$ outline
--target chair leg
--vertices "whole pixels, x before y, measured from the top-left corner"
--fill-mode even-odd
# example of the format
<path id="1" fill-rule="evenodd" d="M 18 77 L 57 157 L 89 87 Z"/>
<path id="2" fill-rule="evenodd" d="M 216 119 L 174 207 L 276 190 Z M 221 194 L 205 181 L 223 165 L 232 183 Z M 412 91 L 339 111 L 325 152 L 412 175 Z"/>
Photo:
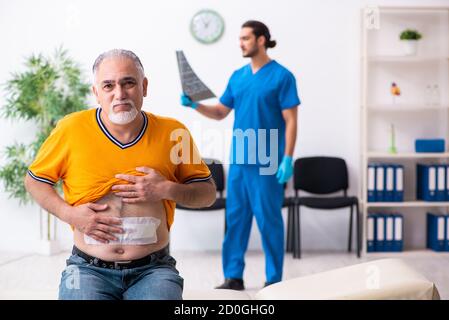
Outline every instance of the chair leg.
<path id="1" fill-rule="evenodd" d="M 350 208 L 350 213 L 349 228 L 348 245 L 348 252 L 351 252 L 352 250 L 352 233 L 353 215 L 353 205 L 351 205 Z"/>
<path id="2" fill-rule="evenodd" d="M 294 205 L 292 213 L 292 227 L 291 231 L 292 233 L 291 237 L 292 253 L 294 259 L 297 251 L 297 240 L 296 240 L 298 235 L 297 232 L 296 222 L 297 220 L 297 214 L 296 205 Z"/>
<path id="3" fill-rule="evenodd" d="M 296 209 L 293 216 L 294 218 L 294 238 L 293 257 L 295 259 L 300 259 L 301 257 L 301 242 L 300 221 L 300 205 L 296 205 L 295 208 Z"/>
<path id="4" fill-rule="evenodd" d="M 292 206 L 288 206 L 287 223 L 287 229 L 286 248 L 286 252 L 288 253 L 292 252 L 292 231 L 291 231 L 293 227 L 292 218 L 292 210 L 293 212 Z"/>
<path id="5" fill-rule="evenodd" d="M 361 236 L 362 228 L 363 228 L 360 222 L 359 208 L 359 204 L 357 202 L 356 207 L 356 224 L 357 242 L 357 257 L 360 258 L 361 256 Z"/>

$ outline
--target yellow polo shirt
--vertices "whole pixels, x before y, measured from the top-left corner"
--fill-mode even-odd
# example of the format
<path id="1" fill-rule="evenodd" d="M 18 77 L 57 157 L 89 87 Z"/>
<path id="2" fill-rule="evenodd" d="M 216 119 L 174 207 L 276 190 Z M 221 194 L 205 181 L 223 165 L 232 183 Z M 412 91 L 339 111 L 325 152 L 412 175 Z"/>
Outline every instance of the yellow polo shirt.
<path id="1" fill-rule="evenodd" d="M 157 116 L 148 112 L 141 111 L 144 119 L 143 125 L 138 136 L 131 142 L 123 144 L 115 138 L 108 131 L 101 119 L 101 108 L 72 113 L 60 120 L 40 149 L 34 161 L 29 167 L 28 174 L 36 180 L 53 185 L 61 179 L 63 183 L 64 198 L 67 203 L 74 206 L 95 201 L 108 193 L 113 185 L 126 182 L 114 177 L 120 173 L 139 175 L 145 175 L 134 169 L 145 166 L 156 170 L 167 179 L 171 181 L 184 184 L 200 181 L 206 181 L 211 178 L 211 174 L 206 164 L 202 161 L 194 142 L 187 128 L 181 123 L 174 119 Z M 172 225 L 174 217 L 175 202 L 167 200 L 163 200 L 167 216 L 168 228 Z"/>

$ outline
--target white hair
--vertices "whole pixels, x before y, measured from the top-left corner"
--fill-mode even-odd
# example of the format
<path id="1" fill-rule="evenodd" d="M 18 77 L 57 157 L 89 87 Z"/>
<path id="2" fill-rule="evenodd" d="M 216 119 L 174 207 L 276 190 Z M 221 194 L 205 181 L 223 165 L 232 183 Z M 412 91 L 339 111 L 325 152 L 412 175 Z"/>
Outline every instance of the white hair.
<path id="1" fill-rule="evenodd" d="M 121 49 L 112 49 L 101 54 L 97 57 L 93 65 L 92 69 L 94 77 L 94 79 L 96 78 L 96 74 L 100 65 L 103 61 L 104 59 L 114 57 L 123 57 L 130 58 L 134 63 L 141 77 L 144 78 L 144 69 L 142 64 L 140 60 L 136 54 L 129 50 Z"/>

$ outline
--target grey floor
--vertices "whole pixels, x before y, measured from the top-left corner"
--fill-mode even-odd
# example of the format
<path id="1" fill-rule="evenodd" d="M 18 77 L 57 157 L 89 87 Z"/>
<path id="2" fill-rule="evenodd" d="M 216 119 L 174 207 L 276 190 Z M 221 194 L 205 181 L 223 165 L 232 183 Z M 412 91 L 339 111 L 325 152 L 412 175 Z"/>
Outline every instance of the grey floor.
<path id="1" fill-rule="evenodd" d="M 293 259 L 290 254 L 286 255 L 284 266 L 284 279 L 289 279 L 345 266 L 387 257 L 395 257 L 400 258 L 436 284 L 442 299 L 449 299 L 449 253 L 437 253 L 429 251 L 410 251 L 405 253 L 384 254 L 376 253 L 357 259 L 354 254 L 327 252 L 304 252 L 301 260 Z M 65 261 L 70 253 L 66 252 L 50 257 L 28 254 L 0 253 L 0 299 L 56 299 L 60 275 L 65 266 Z M 178 262 L 177 266 L 185 281 L 185 288 L 192 290 L 203 290 L 212 288 L 222 282 L 221 261 L 220 252 L 186 252 L 171 252 Z M 263 252 L 247 252 L 246 261 L 246 268 L 244 276 L 247 293 L 253 296 L 262 286 L 265 280 L 264 275 L 264 259 Z"/>

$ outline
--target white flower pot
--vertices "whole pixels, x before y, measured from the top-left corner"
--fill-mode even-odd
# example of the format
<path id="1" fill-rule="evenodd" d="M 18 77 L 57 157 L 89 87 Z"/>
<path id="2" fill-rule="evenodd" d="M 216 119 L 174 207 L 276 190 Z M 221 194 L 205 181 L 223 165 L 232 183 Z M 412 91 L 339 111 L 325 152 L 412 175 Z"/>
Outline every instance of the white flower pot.
<path id="1" fill-rule="evenodd" d="M 49 256 L 54 255 L 60 252 L 61 252 L 61 248 L 59 244 L 56 240 L 40 240 L 36 249 L 36 252 L 41 255 Z"/>
<path id="2" fill-rule="evenodd" d="M 402 40 L 401 39 L 403 48 L 405 56 L 413 56 L 417 54 L 418 48 L 418 40 Z"/>
<path id="3" fill-rule="evenodd" d="M 61 252 L 61 249 L 56 237 L 57 222 L 57 218 L 41 208 L 40 209 L 40 239 L 36 246 L 36 253 L 43 255 L 50 256 Z"/>

